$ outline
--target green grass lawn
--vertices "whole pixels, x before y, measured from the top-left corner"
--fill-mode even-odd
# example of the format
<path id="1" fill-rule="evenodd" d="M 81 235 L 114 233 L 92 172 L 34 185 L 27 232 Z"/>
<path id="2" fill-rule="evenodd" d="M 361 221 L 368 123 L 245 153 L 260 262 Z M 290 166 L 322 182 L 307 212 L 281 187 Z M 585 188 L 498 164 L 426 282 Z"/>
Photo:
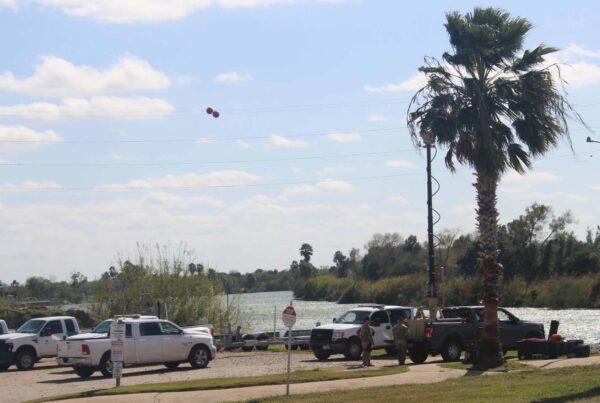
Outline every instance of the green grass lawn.
<path id="1" fill-rule="evenodd" d="M 152 393 L 175 392 L 232 388 L 253 386 L 285 384 L 286 380 L 286 374 L 271 375 L 251 377 L 237 377 L 182 381 L 163 383 L 144 384 L 97 390 L 51 397 L 30 401 L 37 402 L 110 395 L 140 393 Z M 331 370 L 296 371 L 291 373 L 291 383 L 298 383 L 345 379 L 352 379 L 396 374 L 408 371 L 408 366 L 394 366 L 381 369 Z"/>
<path id="2" fill-rule="evenodd" d="M 407 385 L 371 388 L 356 390 L 337 391 L 315 394 L 297 395 L 285 400 L 285 402 L 353 402 L 386 403 L 392 401 L 427 402 L 528 402 L 553 403 L 582 400 L 593 401 L 600 401 L 600 366 L 588 366 L 534 371 L 524 371 L 492 376 L 472 375 L 428 385 Z M 266 402 L 284 400 L 285 399 L 280 396 L 262 400 Z"/>

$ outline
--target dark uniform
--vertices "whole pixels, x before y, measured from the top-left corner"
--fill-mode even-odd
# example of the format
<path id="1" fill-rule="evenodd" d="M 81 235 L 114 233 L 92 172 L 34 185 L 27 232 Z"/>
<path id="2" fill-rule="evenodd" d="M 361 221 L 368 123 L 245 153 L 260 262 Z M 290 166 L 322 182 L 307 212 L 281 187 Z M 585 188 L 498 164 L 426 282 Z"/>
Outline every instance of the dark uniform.
<path id="1" fill-rule="evenodd" d="M 373 337 L 376 331 L 369 325 L 370 321 L 365 321 L 361 327 L 357 332 L 361 340 L 362 354 L 362 360 L 364 366 L 372 366 L 370 360 L 371 356 L 371 352 L 374 342 Z"/>
<path id="2" fill-rule="evenodd" d="M 406 357 L 407 346 L 408 342 L 408 328 L 406 319 L 401 321 L 399 320 L 393 328 L 393 332 L 394 340 L 398 353 L 398 359 L 400 365 L 404 365 Z"/>

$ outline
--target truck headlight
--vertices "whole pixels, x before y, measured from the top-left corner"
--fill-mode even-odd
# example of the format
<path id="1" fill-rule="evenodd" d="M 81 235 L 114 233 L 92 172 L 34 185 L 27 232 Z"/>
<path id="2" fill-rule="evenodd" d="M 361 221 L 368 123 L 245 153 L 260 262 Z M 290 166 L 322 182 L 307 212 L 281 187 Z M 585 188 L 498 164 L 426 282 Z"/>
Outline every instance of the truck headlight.
<path id="1" fill-rule="evenodd" d="M 332 341 L 344 338 L 344 332 L 342 331 L 334 331 L 332 335 Z"/>

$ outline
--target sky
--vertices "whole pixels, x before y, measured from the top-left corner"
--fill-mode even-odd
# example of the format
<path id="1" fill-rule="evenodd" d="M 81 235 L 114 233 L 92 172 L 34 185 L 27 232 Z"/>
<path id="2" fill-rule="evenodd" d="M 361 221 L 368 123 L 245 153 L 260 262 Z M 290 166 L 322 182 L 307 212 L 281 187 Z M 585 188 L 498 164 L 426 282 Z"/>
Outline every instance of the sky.
<path id="1" fill-rule="evenodd" d="M 62 281 L 77 271 L 95 279 L 120 259 L 135 258 L 139 245 L 168 245 L 174 252 L 183 246 L 194 253 L 195 261 L 222 271 L 288 268 L 305 241 L 314 247 L 314 265 L 331 265 L 334 252 L 362 248 L 374 233 L 396 232 L 426 240 L 426 156 L 413 145 L 405 124 L 408 102 L 424 81 L 417 71 L 425 56 L 440 57 L 450 46 L 443 25 L 446 11 L 469 11 L 475 6 L 499 6 L 535 24 L 524 45 L 530 48 L 542 43 L 562 49 L 550 61 L 561 63 L 568 97 L 592 131 L 571 120 L 572 149 L 567 141 L 535 162 L 528 175 L 509 173 L 502 178 L 498 195 L 501 224 L 514 219 L 534 202 L 551 205 L 557 215 L 569 209 L 578 221 L 570 227 L 579 236 L 599 224 L 600 144 L 585 143 L 587 135 L 600 140 L 600 28 L 597 23 L 600 3 L 592 1 L 414 2 L 381 0 L 0 0 L 0 35 L 3 52 L 0 67 L 0 280 L 8 282 L 36 275 Z M 442 186 L 433 201 L 442 218 L 434 230 L 450 229 L 467 234 L 475 231 L 475 196 L 472 171 L 464 166 L 451 175 L 439 155 L 433 162 L 433 173 Z M 217 119 L 206 113 L 208 106 L 220 112 Z"/>

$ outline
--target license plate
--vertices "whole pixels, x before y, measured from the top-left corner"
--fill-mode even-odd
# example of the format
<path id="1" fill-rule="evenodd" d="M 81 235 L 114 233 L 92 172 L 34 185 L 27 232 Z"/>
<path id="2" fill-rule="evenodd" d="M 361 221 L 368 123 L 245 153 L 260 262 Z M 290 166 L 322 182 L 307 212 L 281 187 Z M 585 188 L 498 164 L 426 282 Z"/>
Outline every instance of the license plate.
<path id="1" fill-rule="evenodd" d="M 324 350 L 330 350 L 330 346 L 328 345 L 323 345 L 322 348 Z"/>

